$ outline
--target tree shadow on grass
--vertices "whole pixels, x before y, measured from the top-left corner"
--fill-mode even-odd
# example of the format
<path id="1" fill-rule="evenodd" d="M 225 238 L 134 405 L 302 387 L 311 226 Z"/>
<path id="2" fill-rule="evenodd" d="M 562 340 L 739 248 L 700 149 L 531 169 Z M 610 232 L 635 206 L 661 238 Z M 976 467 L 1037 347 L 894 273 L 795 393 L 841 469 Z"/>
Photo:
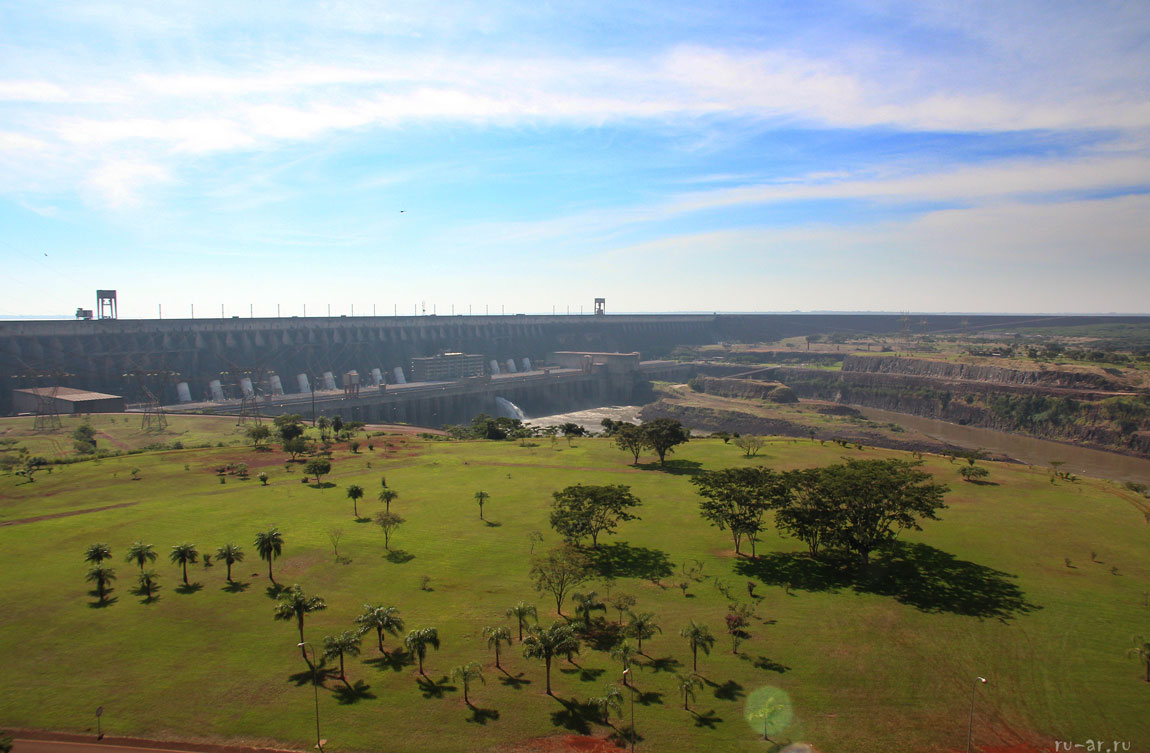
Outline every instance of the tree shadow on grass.
<path id="1" fill-rule="evenodd" d="M 471 706 L 471 716 L 465 720 L 469 723 L 473 723 L 481 725 L 485 725 L 490 721 L 495 721 L 500 718 L 500 714 L 498 710 L 494 709 L 488 709 Z"/>
<path id="2" fill-rule="evenodd" d="M 236 581 L 234 580 L 226 584 L 220 589 L 229 593 L 240 593 L 246 591 L 250 586 L 249 582 Z"/>
<path id="3" fill-rule="evenodd" d="M 660 471 L 675 475 L 697 475 L 703 471 L 703 465 L 701 462 L 682 459 L 677 459 L 673 460 L 667 460 L 663 466 L 656 462 L 642 463 L 632 467 L 647 471 Z"/>
<path id="4" fill-rule="evenodd" d="M 663 693 L 656 691 L 639 691 L 636 687 L 635 692 L 635 702 L 644 706 L 648 706 L 657 704 L 659 705 L 663 704 Z"/>
<path id="5" fill-rule="evenodd" d="M 597 651 L 608 651 L 620 642 L 623 632 L 622 627 L 615 623 L 599 620 L 590 627 L 580 631 L 580 636 L 588 646 Z"/>
<path id="6" fill-rule="evenodd" d="M 609 576 L 617 578 L 628 577 L 647 579 L 668 577 L 674 573 L 674 567 L 666 553 L 658 549 L 633 546 L 627 542 L 618 541 L 587 551 L 593 567 L 601 577 Z"/>
<path id="7" fill-rule="evenodd" d="M 582 702 L 574 698 L 564 699 L 556 696 L 556 700 L 564 707 L 550 714 L 552 725 L 585 735 L 591 734 L 592 725 L 600 722 L 602 715 L 597 706 L 590 702 Z"/>
<path id="8" fill-rule="evenodd" d="M 185 585 L 182 583 L 174 589 L 175 592 L 184 595 L 194 594 L 203 589 L 203 585 L 198 582 Z"/>
<path id="9" fill-rule="evenodd" d="M 767 657 L 759 655 L 752 665 L 757 669 L 775 672 L 782 674 L 790 670 L 790 667 L 786 666 Z"/>
<path id="10" fill-rule="evenodd" d="M 732 701 L 736 701 L 745 696 L 744 689 L 742 685 L 733 680 L 729 680 L 720 685 L 707 680 L 707 684 L 714 687 L 714 697 L 721 700 Z"/>
<path id="11" fill-rule="evenodd" d="M 503 525 L 501 522 L 495 521 L 485 520 L 484 523 L 487 527 L 494 528 L 500 527 Z"/>
<path id="12" fill-rule="evenodd" d="M 95 600 L 88 603 L 88 607 L 94 609 L 101 609 L 109 607 L 113 605 L 118 601 L 118 597 L 114 596 L 106 596 L 101 600 L 97 596 Z"/>
<path id="13" fill-rule="evenodd" d="M 159 591 L 161 587 L 155 583 L 151 588 L 151 593 L 149 593 L 143 587 L 137 586 L 129 590 L 131 594 L 140 598 L 140 604 L 149 605 L 154 603 L 160 599 Z"/>
<path id="14" fill-rule="evenodd" d="M 360 516 L 353 519 L 355 523 L 363 524 L 366 523 L 371 523 L 372 519 L 368 517 L 364 517 Z"/>
<path id="15" fill-rule="evenodd" d="M 273 583 L 265 588 L 265 595 L 272 600 L 278 600 L 280 595 L 287 588 L 277 583 Z"/>
<path id="16" fill-rule="evenodd" d="M 290 674 L 287 679 L 298 687 L 309 686 L 313 683 L 313 670 L 309 667 L 297 673 Z M 335 677 L 335 673 L 334 669 L 328 669 L 321 665 L 315 669 L 314 678 L 317 685 L 326 689 L 326 684 L 329 679 Z"/>
<path id="17" fill-rule="evenodd" d="M 320 483 L 313 483 L 309 484 L 310 487 L 316 489 L 326 489 L 333 488 L 337 485 L 332 482 L 322 482 Z"/>
<path id="18" fill-rule="evenodd" d="M 531 684 L 531 680 L 525 678 L 522 672 L 513 676 L 505 672 L 499 678 L 499 682 L 506 687 L 510 687 L 516 690 L 521 690 L 523 686 Z"/>
<path id="19" fill-rule="evenodd" d="M 681 662 L 673 657 L 670 656 L 653 659 L 643 666 L 651 669 L 655 672 L 675 672 L 682 666 Z"/>
<path id="20" fill-rule="evenodd" d="M 353 684 L 343 684 L 336 687 L 332 692 L 332 694 L 340 705 L 351 705 L 363 700 L 376 698 L 375 694 L 370 692 L 370 685 L 366 684 L 363 680 L 358 680 Z"/>
<path id="21" fill-rule="evenodd" d="M 415 555 L 405 551 L 397 549 L 397 550 L 390 550 L 386 556 L 387 561 L 397 564 L 401 564 L 409 562 L 415 558 Z"/>
<path id="22" fill-rule="evenodd" d="M 691 712 L 694 718 L 694 723 L 696 727 L 704 727 L 712 730 L 716 728 L 717 724 L 722 723 L 724 720 L 716 714 L 715 710 L 711 709 L 702 714 L 692 710 Z"/>
<path id="23" fill-rule="evenodd" d="M 376 667 L 381 670 L 389 669 L 394 672 L 402 671 L 405 667 L 415 665 L 415 657 L 403 649 L 397 649 L 390 652 L 372 659 L 365 660 L 365 664 Z"/>
<path id="24" fill-rule="evenodd" d="M 742 575 L 757 578 L 767 584 L 806 590 L 833 592 L 848 588 L 856 592 L 888 596 L 924 612 L 944 612 L 982 618 L 995 618 L 1003 622 L 1042 608 L 1027 601 L 1022 591 L 1014 581 L 1017 576 L 957 558 L 951 554 L 921 543 L 895 542 L 878 555 L 866 569 L 848 567 L 840 561 L 813 559 L 806 554 L 774 552 L 756 560 L 740 560 L 735 569 Z"/>
<path id="25" fill-rule="evenodd" d="M 447 692 L 456 692 L 457 688 L 452 684 L 447 676 L 441 676 L 439 680 L 433 680 L 429 677 L 421 676 L 417 678 L 418 686 L 424 698 L 428 699 L 435 698 L 443 698 Z"/>
<path id="26" fill-rule="evenodd" d="M 560 672 L 567 675 L 578 674 L 580 682 L 592 682 L 596 680 L 607 671 L 600 668 L 588 668 L 577 665 L 575 668 L 570 669 L 564 668 L 560 668 Z"/>
<path id="27" fill-rule="evenodd" d="M 630 725 L 617 728 L 609 735 L 607 739 L 620 749 L 625 749 L 633 742 L 637 744 L 643 741 L 644 737 L 636 732 Z"/>

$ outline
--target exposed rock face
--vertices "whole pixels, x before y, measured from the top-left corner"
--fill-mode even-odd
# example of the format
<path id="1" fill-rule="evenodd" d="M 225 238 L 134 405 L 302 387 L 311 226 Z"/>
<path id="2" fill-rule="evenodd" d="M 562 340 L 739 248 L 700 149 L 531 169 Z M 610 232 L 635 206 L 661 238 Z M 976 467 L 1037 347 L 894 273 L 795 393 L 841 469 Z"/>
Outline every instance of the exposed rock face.
<path id="1" fill-rule="evenodd" d="M 985 382 L 1000 385 L 1015 385 L 1088 390 L 1121 391 L 1124 387 L 1098 374 L 1050 369 L 1027 370 L 953 362 L 883 356 L 861 356 L 851 355 L 844 358 L 842 368 L 843 373 L 897 374 L 967 382 Z"/>

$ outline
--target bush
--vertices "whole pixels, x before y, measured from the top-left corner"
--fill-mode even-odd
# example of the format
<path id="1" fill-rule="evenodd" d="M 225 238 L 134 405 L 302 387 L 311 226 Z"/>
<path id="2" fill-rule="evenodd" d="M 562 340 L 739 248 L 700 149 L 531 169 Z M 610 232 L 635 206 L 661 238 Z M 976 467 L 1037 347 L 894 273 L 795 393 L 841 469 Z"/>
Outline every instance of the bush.
<path id="1" fill-rule="evenodd" d="M 792 389 L 784 385 L 773 388 L 766 398 L 772 402 L 783 404 L 797 403 L 799 401 Z"/>
<path id="2" fill-rule="evenodd" d="M 687 385 L 692 391 L 699 392 L 704 392 L 704 388 L 703 383 L 701 379 L 697 377 L 688 380 Z"/>

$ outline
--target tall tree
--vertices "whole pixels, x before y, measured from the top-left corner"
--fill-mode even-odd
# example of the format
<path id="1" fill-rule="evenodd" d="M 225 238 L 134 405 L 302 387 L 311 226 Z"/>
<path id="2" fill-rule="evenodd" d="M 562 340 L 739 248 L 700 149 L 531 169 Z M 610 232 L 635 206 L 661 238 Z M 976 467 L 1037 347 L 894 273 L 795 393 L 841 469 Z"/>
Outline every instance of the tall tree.
<path id="1" fill-rule="evenodd" d="M 109 559 L 112 557 L 110 548 L 107 544 L 101 543 L 96 543 L 88 546 L 85 551 L 85 561 L 92 563 L 96 565 L 100 565 L 104 559 Z"/>
<path id="2" fill-rule="evenodd" d="M 611 649 L 609 654 L 610 658 L 620 662 L 624 671 L 630 669 L 635 659 L 639 652 L 629 641 L 623 640 L 617 644 Z M 627 674 L 624 674 L 625 684 L 630 684 L 627 679 Z"/>
<path id="3" fill-rule="evenodd" d="M 390 503 L 398 497 L 398 493 L 385 485 L 378 494 L 378 499 L 385 504 L 385 512 L 390 512 Z"/>
<path id="4" fill-rule="evenodd" d="M 151 570 L 146 571 L 141 571 L 137 578 L 138 587 L 144 594 L 146 599 L 150 600 L 154 591 L 158 588 L 157 582 L 158 578 L 157 574 Z"/>
<path id="5" fill-rule="evenodd" d="M 404 638 L 404 646 L 417 657 L 419 665 L 419 673 L 426 677 L 423 667 L 423 662 L 429 647 L 438 650 L 440 646 L 440 641 L 436 627 L 426 627 L 413 630 Z"/>
<path id="6" fill-rule="evenodd" d="M 602 486 L 578 484 L 553 493 L 552 511 L 550 521 L 553 528 L 570 543 L 577 544 L 585 536 L 590 536 L 593 548 L 597 548 L 597 538 L 602 533 L 612 534 L 620 522 L 638 519 L 629 510 L 641 505 L 641 501 L 631 493 L 628 485 L 606 485 Z"/>
<path id="7" fill-rule="evenodd" d="M 605 687 L 603 696 L 592 698 L 591 701 L 599 710 L 603 715 L 603 724 L 610 724 L 610 710 L 615 709 L 620 715 L 622 712 L 622 694 L 618 687 L 613 683 L 608 683 Z"/>
<path id="8" fill-rule="evenodd" d="M 484 520 L 483 510 L 485 502 L 489 499 L 490 495 L 486 491 L 480 490 L 475 492 L 474 498 L 479 507 L 479 515 L 481 520 Z"/>
<path id="9" fill-rule="evenodd" d="M 338 658 L 340 670 L 339 679 L 347 685 L 344 660 L 346 656 L 354 657 L 359 655 L 362 636 L 358 631 L 345 631 L 335 636 L 324 636 L 324 650 L 322 655 L 325 660 Z"/>
<path id="10" fill-rule="evenodd" d="M 494 649 L 496 658 L 495 665 L 497 669 L 502 669 L 500 662 L 500 645 L 505 642 L 509 647 L 511 644 L 511 638 L 509 629 L 505 626 L 488 626 L 483 628 L 483 635 L 487 640 L 488 647 Z"/>
<path id="11" fill-rule="evenodd" d="M 523 601 L 519 601 L 516 605 L 507 609 L 506 616 L 516 618 L 518 625 L 518 638 L 521 643 L 523 640 L 523 629 L 528 617 L 538 620 L 537 610 L 535 606 L 527 604 Z"/>
<path id="12" fill-rule="evenodd" d="M 546 691 L 547 695 L 553 695 L 550 683 L 550 672 L 552 659 L 557 656 L 577 654 L 580 648 L 571 625 L 555 621 L 548 628 L 543 628 L 537 625 L 532 627 L 523 643 L 524 657 L 530 659 L 540 659 L 545 662 L 546 680 Z"/>
<path id="13" fill-rule="evenodd" d="M 348 486 L 346 492 L 346 496 L 353 501 L 353 514 L 358 520 L 358 508 L 357 506 L 358 500 L 364 496 L 364 491 L 362 487 L 358 485 L 353 484 Z"/>
<path id="14" fill-rule="evenodd" d="M 707 626 L 699 624 L 692 620 L 689 625 L 681 629 L 680 635 L 687 639 L 692 652 L 693 660 L 693 672 L 697 672 L 697 654 L 699 649 L 702 648 L 703 652 L 709 655 L 711 647 L 715 641 Z"/>
<path id="15" fill-rule="evenodd" d="M 227 568 L 226 580 L 230 583 L 232 582 L 231 573 L 232 564 L 243 562 L 244 558 L 244 553 L 241 547 L 233 543 L 228 543 L 217 548 L 216 557 L 217 561 L 225 561 Z"/>
<path id="16" fill-rule="evenodd" d="M 385 549 L 390 550 L 390 538 L 401 524 L 405 522 L 405 519 L 398 515 L 387 512 L 379 512 L 375 517 L 375 521 L 381 528 L 385 536 Z"/>
<path id="17" fill-rule="evenodd" d="M 157 556 L 153 549 L 153 545 L 137 541 L 130 546 L 127 552 L 126 562 L 137 564 L 142 574 L 143 572 L 145 563 L 156 562 Z"/>
<path id="18" fill-rule="evenodd" d="M 307 595 L 297 583 L 281 593 L 274 609 L 274 619 L 286 621 L 296 620 L 299 633 L 299 643 L 304 643 L 304 618 L 308 614 L 326 609 L 326 604 L 321 597 Z M 301 652 L 310 666 L 305 648 L 301 645 Z"/>
<path id="19" fill-rule="evenodd" d="M 641 428 L 646 439 L 647 445 L 657 453 L 661 467 L 665 462 L 665 457 L 668 452 L 673 452 L 674 447 L 689 441 L 690 434 L 689 430 L 683 427 L 679 421 L 665 417 L 642 423 Z"/>
<path id="20" fill-rule="evenodd" d="M 629 612 L 631 608 L 635 606 L 637 602 L 635 596 L 624 592 L 617 592 L 611 599 L 611 606 L 617 610 L 619 616 L 617 623 L 623 625 L 623 612 Z"/>
<path id="21" fill-rule="evenodd" d="M 599 599 L 596 591 L 591 591 L 585 594 L 579 593 L 572 593 L 572 599 L 576 606 L 577 613 L 582 615 L 582 621 L 588 629 L 591 625 L 591 611 L 601 611 L 606 612 L 606 605 Z"/>
<path id="22" fill-rule="evenodd" d="M 689 701 L 695 699 L 695 691 L 703 688 L 703 683 L 700 677 L 693 673 L 681 673 L 677 675 L 679 693 L 683 697 L 684 706 L 684 710 L 690 710 L 689 705 Z"/>
<path id="23" fill-rule="evenodd" d="M 477 680 L 485 684 L 485 679 L 482 672 L 482 668 L 479 662 L 472 661 L 465 665 L 458 666 L 453 669 L 451 675 L 452 680 L 462 682 L 464 691 L 464 697 L 465 703 L 469 708 L 472 705 L 469 699 L 469 692 L 470 684 Z"/>
<path id="24" fill-rule="evenodd" d="M 636 615 L 634 612 L 629 612 L 629 620 L 625 630 L 625 634 L 637 638 L 639 654 L 643 652 L 642 645 L 643 640 L 652 638 L 656 632 L 661 633 L 661 628 L 655 621 L 656 617 L 655 613 L 645 612 Z"/>
<path id="25" fill-rule="evenodd" d="M 364 604 L 364 612 L 354 621 L 365 630 L 374 629 L 377 633 L 379 652 L 386 653 L 383 646 L 383 636 L 385 632 L 395 637 L 404 629 L 404 623 L 397 608 L 393 606 L 387 606 Z"/>
<path id="26" fill-rule="evenodd" d="M 261 423 L 249 426 L 246 432 L 247 437 L 252 440 L 253 445 L 258 447 L 271 436 L 271 429 L 266 425 Z"/>
<path id="27" fill-rule="evenodd" d="M 302 422 L 302 417 L 298 414 L 283 414 L 274 418 L 273 423 L 282 442 L 287 442 L 303 436 L 305 428 Z"/>
<path id="28" fill-rule="evenodd" d="M 303 470 L 304 474 L 315 477 L 317 486 L 320 482 L 321 475 L 325 475 L 331 471 L 331 462 L 323 458 L 313 458 L 305 463 Z"/>
<path id="29" fill-rule="evenodd" d="M 535 556 L 532 560 L 530 575 L 536 590 L 540 592 L 550 592 L 556 600 L 558 614 L 562 616 L 562 604 L 568 592 L 591 578 L 592 574 L 588 558 L 575 548 L 568 546 L 563 546 L 550 549 L 547 553 Z"/>
<path id="30" fill-rule="evenodd" d="M 187 565 L 196 563 L 199 559 L 199 554 L 194 544 L 182 543 L 173 547 L 170 556 L 170 562 L 182 566 L 183 580 L 184 586 L 189 586 L 187 575 Z"/>
<path id="31" fill-rule="evenodd" d="M 743 467 L 704 472 L 693 477 L 691 481 L 704 499 L 700 503 L 700 515 L 721 530 L 730 530 L 737 554 L 741 553 L 740 546 L 745 537 L 752 544 L 752 557 L 756 554 L 756 542 L 764 526 L 764 515 L 770 508 L 779 506 L 785 498 L 786 489 L 781 476 L 772 470 L 760 467 Z"/>
<path id="32" fill-rule="evenodd" d="M 267 531 L 256 533 L 255 546 L 261 560 L 267 561 L 270 581 L 275 585 L 275 580 L 273 575 L 272 564 L 275 558 L 281 555 L 284 541 L 281 533 L 273 525 Z"/>
<path id="33" fill-rule="evenodd" d="M 616 446 L 621 450 L 629 452 L 633 455 L 633 465 L 637 464 L 641 453 L 648 445 L 647 435 L 639 425 L 624 423 L 616 427 L 613 434 Z"/>
<path id="34" fill-rule="evenodd" d="M 89 569 L 86 578 L 87 582 L 91 582 L 96 584 L 98 598 L 100 603 L 106 602 L 107 593 L 111 590 L 107 587 L 116 577 L 114 569 L 104 566 L 101 564 L 97 564 Z"/>

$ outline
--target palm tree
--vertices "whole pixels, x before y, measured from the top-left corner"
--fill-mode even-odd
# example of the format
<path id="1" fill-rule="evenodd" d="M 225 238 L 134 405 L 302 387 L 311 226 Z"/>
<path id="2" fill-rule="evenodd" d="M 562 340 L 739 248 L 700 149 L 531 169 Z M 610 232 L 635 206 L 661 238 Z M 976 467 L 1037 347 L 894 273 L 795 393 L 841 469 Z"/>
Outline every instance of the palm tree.
<path id="1" fill-rule="evenodd" d="M 272 563 L 275 557 L 278 557 L 282 552 L 283 542 L 283 538 L 278 529 L 273 526 L 268 531 L 257 533 L 255 543 L 260 559 L 268 561 L 269 573 L 269 578 L 274 585 L 275 583 L 274 577 L 272 573 Z"/>
<path id="2" fill-rule="evenodd" d="M 315 596 L 308 596 L 298 584 L 292 586 L 281 594 L 274 610 L 274 619 L 287 621 L 294 618 L 297 622 L 299 632 L 300 644 L 304 643 L 303 627 L 304 623 L 304 616 L 309 613 L 326 609 L 326 605 L 322 598 Z M 301 645 L 301 652 L 307 662 L 306 650 Z"/>
<path id="3" fill-rule="evenodd" d="M 153 562 L 158 558 L 151 544 L 146 544 L 141 541 L 137 541 L 129 547 L 126 558 L 126 562 L 131 563 L 137 563 L 142 574 L 145 563 Z"/>
<path id="4" fill-rule="evenodd" d="M 500 659 L 500 644 L 505 643 L 510 646 L 511 642 L 510 630 L 505 626 L 488 626 L 483 629 L 483 636 L 487 638 L 487 642 L 489 649 L 494 647 L 496 659 L 496 668 L 501 670 Z"/>
<path id="5" fill-rule="evenodd" d="M 552 659 L 556 656 L 577 654 L 579 650 L 579 641 L 575 638 L 573 626 L 556 621 L 544 629 L 537 625 L 531 627 L 528 637 L 523 641 L 524 657 L 530 659 L 541 659 L 545 661 L 546 675 L 546 693 L 553 696 L 550 683 L 550 671 Z"/>
<path id="6" fill-rule="evenodd" d="M 187 566 L 189 563 L 194 564 L 198 562 L 199 554 L 194 544 L 182 543 L 173 547 L 170 556 L 170 561 L 174 564 L 181 565 L 183 570 L 183 581 L 185 586 L 189 586 L 187 575 Z"/>
<path id="7" fill-rule="evenodd" d="M 87 582 L 92 582 L 96 583 L 99 601 L 102 603 L 106 600 L 106 594 L 108 590 L 108 586 L 116 577 L 113 569 L 106 567 L 101 564 L 97 564 L 88 571 L 86 578 Z"/>
<path id="8" fill-rule="evenodd" d="M 378 499 L 385 504 L 385 512 L 390 512 L 390 503 L 398 497 L 398 493 L 391 489 L 386 487 L 386 484 L 379 493 Z"/>
<path id="9" fill-rule="evenodd" d="M 227 566 L 227 582 L 232 583 L 231 572 L 231 568 L 233 564 L 244 560 L 244 553 L 241 547 L 235 544 L 227 543 L 217 549 L 216 559 L 224 561 Z"/>
<path id="10" fill-rule="evenodd" d="M 603 714 L 603 723 L 610 725 L 610 711 L 613 707 L 621 716 L 622 712 L 622 694 L 618 687 L 613 683 L 608 683 L 604 689 L 604 695 L 590 700 L 595 704 Z"/>
<path id="11" fill-rule="evenodd" d="M 693 673 L 681 673 L 677 675 L 679 692 L 683 698 L 684 704 L 684 709 L 689 711 L 689 701 L 695 699 L 695 689 L 703 689 L 703 683 L 700 677 Z"/>
<path id="12" fill-rule="evenodd" d="M 680 635 L 688 640 L 693 656 L 693 671 L 697 673 L 697 653 L 699 648 L 703 649 L 704 653 L 709 655 L 710 649 L 714 643 L 715 639 L 707 627 L 696 623 L 692 620 L 688 626 L 681 629 Z"/>
<path id="13" fill-rule="evenodd" d="M 484 503 L 491 497 L 486 491 L 480 490 L 475 492 L 474 497 L 479 507 L 480 519 L 484 521 L 483 509 Z"/>
<path id="14" fill-rule="evenodd" d="M 419 664 L 419 673 L 426 677 L 423 668 L 423 661 L 426 655 L 428 646 L 432 647 L 437 650 L 441 647 L 436 628 L 432 627 L 426 627 L 410 631 L 404 640 L 405 647 L 417 656 Z"/>
<path id="15" fill-rule="evenodd" d="M 482 673 L 481 665 L 475 661 L 453 668 L 451 675 L 452 680 L 456 680 L 461 681 L 463 685 L 465 702 L 468 707 L 471 707 L 469 696 L 469 686 L 472 681 L 477 680 L 485 684 L 485 679 Z"/>
<path id="16" fill-rule="evenodd" d="M 652 638 L 656 632 L 661 633 L 661 628 L 655 621 L 656 615 L 653 613 L 645 612 L 637 615 L 633 612 L 628 612 L 629 619 L 625 633 L 630 636 L 637 638 L 638 644 L 638 652 L 643 654 L 642 644 L 643 640 Z"/>
<path id="17" fill-rule="evenodd" d="M 138 588 L 143 591 L 147 599 L 151 599 L 153 590 L 157 588 L 158 575 L 153 571 L 141 571 L 138 577 Z"/>
<path id="18" fill-rule="evenodd" d="M 346 491 L 347 497 L 353 500 L 353 511 L 356 518 L 359 519 L 357 504 L 359 499 L 364 496 L 364 491 L 361 486 L 353 484 L 348 487 Z"/>
<path id="19" fill-rule="evenodd" d="M 397 608 L 393 606 L 387 607 L 365 604 L 363 613 L 354 621 L 362 626 L 361 630 L 376 629 L 380 653 L 386 653 L 383 647 L 383 637 L 384 631 L 396 637 L 403 630 L 404 624 Z"/>
<path id="20" fill-rule="evenodd" d="M 339 679 L 347 685 L 344 666 L 344 659 L 345 655 L 354 657 L 359 655 L 362 636 L 358 631 L 346 631 L 336 636 L 324 636 L 324 650 L 322 655 L 324 659 L 339 659 L 340 671 Z"/>
<path id="21" fill-rule="evenodd" d="M 635 658 L 639 653 L 632 644 L 624 640 L 611 649 L 610 654 L 610 658 L 621 662 L 623 670 L 626 670 L 630 668 Z M 625 674 L 624 676 L 624 685 L 630 684 Z"/>
<path id="22" fill-rule="evenodd" d="M 516 618 L 518 623 L 518 629 L 519 641 L 523 643 L 523 631 L 525 623 L 528 617 L 533 617 L 537 622 L 538 618 L 536 606 L 520 601 L 514 606 L 507 609 L 506 616 Z"/>
<path id="23" fill-rule="evenodd" d="M 606 611 L 606 607 L 604 603 L 598 600 L 597 592 L 592 591 L 586 594 L 572 593 L 572 599 L 576 605 L 576 611 L 582 613 L 584 625 L 589 629 L 591 625 L 591 621 L 590 612 L 599 610 Z"/>
<path id="24" fill-rule="evenodd" d="M 87 547 L 85 551 L 85 561 L 90 562 L 96 565 L 100 565 L 104 559 L 111 559 L 111 551 L 109 545 L 102 543 L 96 543 Z"/>
<path id="25" fill-rule="evenodd" d="M 1138 636 L 1134 638 L 1134 646 L 1128 650 L 1127 656 L 1136 658 L 1146 666 L 1146 682 L 1150 682 L 1150 641 L 1148 641 L 1142 636 Z"/>

